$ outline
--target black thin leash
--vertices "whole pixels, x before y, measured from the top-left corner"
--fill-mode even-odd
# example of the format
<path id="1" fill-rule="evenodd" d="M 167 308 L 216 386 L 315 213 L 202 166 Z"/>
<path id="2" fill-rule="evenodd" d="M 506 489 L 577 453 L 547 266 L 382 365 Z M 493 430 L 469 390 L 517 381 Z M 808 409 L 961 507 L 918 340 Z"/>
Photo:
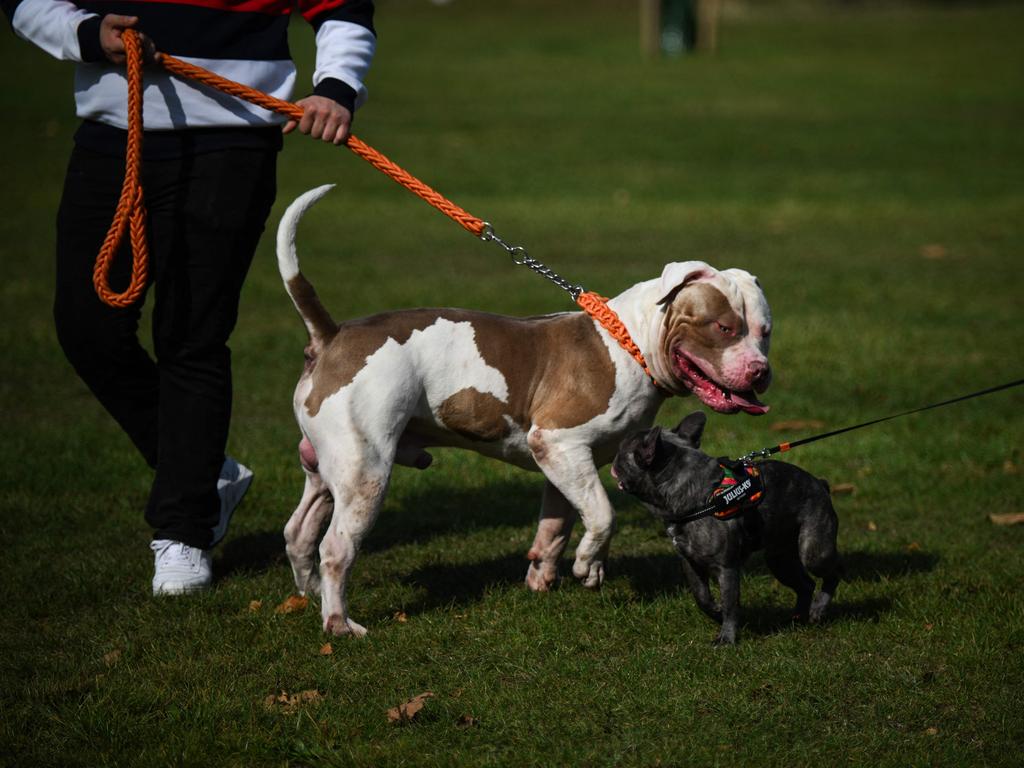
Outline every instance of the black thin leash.
<path id="1" fill-rule="evenodd" d="M 941 402 L 925 406 L 851 426 L 795 441 L 781 443 L 775 446 L 748 453 L 738 460 L 748 462 L 764 459 L 774 454 L 788 451 L 794 448 L 848 432 L 883 422 L 970 399 L 990 394 L 1024 384 L 1024 379 L 1018 380 Z"/>

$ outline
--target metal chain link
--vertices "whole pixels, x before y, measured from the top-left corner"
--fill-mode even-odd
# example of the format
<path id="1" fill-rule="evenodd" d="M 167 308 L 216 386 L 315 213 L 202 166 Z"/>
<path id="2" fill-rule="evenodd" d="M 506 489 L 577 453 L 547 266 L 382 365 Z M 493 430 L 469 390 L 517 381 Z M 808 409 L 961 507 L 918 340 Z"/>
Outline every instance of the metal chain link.
<path id="1" fill-rule="evenodd" d="M 736 459 L 739 461 L 751 463 L 761 461 L 769 458 L 772 454 L 771 450 L 768 448 L 752 451 Z"/>
<path id="2" fill-rule="evenodd" d="M 584 291 L 583 285 L 574 285 L 541 262 L 529 256 L 524 246 L 514 246 L 506 242 L 495 233 L 491 224 L 485 221 L 480 237 L 484 242 L 494 242 L 503 248 L 515 264 L 525 266 L 537 274 L 549 280 L 571 295 L 574 303 Z"/>

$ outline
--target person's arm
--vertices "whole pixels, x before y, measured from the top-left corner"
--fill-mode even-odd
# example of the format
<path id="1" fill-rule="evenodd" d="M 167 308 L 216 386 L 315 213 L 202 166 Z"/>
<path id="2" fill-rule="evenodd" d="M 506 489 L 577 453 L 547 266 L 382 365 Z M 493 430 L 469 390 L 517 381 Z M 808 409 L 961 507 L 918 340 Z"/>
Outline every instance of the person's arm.
<path id="1" fill-rule="evenodd" d="M 313 78 L 314 94 L 295 102 L 305 110 L 301 121 L 289 121 L 283 129 L 286 134 L 297 128 L 302 132 L 335 144 L 340 144 L 348 137 L 354 110 L 366 100 L 364 80 L 370 66 L 376 46 L 376 37 L 373 25 L 373 0 L 345 0 L 340 4 L 335 0 L 300 0 L 299 6 L 304 18 L 312 24 L 316 33 L 316 67 Z"/>
<path id="2" fill-rule="evenodd" d="M 66 0 L 2 0 L 3 8 L 16 34 L 31 42 L 58 59 L 80 62 L 92 62 L 109 61 L 118 65 L 125 61 L 123 31 L 137 24 L 137 17 L 110 14 L 102 16 L 84 11 Z M 152 41 L 140 33 L 144 56 L 151 61 L 155 53 Z"/>
<path id="3" fill-rule="evenodd" d="M 100 16 L 83 10 L 67 0 L 2 0 L 3 9 L 17 35 L 33 43 L 55 58 L 79 62 L 88 61 L 100 61 L 105 58 L 99 40 Z"/>

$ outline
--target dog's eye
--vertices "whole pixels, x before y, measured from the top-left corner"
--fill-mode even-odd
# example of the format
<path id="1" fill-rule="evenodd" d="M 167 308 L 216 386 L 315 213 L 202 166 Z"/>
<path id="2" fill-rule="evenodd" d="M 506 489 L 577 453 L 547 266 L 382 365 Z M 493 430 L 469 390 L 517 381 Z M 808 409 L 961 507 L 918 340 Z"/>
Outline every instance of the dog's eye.
<path id="1" fill-rule="evenodd" d="M 732 336 L 736 333 L 734 329 L 721 323 L 717 323 L 717 326 L 720 332 L 727 336 Z"/>

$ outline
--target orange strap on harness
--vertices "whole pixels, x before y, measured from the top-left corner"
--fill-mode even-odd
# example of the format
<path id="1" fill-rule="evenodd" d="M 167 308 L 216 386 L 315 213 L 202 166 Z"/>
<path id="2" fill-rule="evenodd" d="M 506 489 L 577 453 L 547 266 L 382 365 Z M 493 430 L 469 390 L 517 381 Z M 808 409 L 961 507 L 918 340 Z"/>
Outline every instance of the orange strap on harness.
<path id="1" fill-rule="evenodd" d="M 129 28 L 123 33 L 127 62 L 128 90 L 128 135 L 125 179 L 113 222 L 97 258 L 94 273 L 94 283 L 98 296 L 110 306 L 127 307 L 136 302 L 145 290 L 148 273 L 148 252 L 145 233 L 145 210 L 140 176 L 142 135 L 142 55 L 137 33 Z M 522 248 L 510 248 L 495 236 L 489 224 L 469 213 L 403 169 L 374 148 L 350 134 L 344 143 L 354 153 L 440 211 L 471 233 L 485 240 L 495 240 L 516 257 L 517 253 L 526 254 Z M 304 110 L 298 106 L 161 52 L 158 62 L 169 72 L 201 83 L 295 120 L 301 119 Z M 579 306 L 596 320 L 628 352 L 632 355 L 658 388 L 667 393 L 655 380 L 641 352 L 616 314 L 599 295 L 571 286 L 559 278 L 554 281 L 568 291 Z M 124 293 L 116 293 L 109 286 L 108 276 L 111 264 L 129 223 L 133 256 L 131 281 Z M 520 263 L 551 279 L 554 273 L 534 260 L 525 257 Z"/>

